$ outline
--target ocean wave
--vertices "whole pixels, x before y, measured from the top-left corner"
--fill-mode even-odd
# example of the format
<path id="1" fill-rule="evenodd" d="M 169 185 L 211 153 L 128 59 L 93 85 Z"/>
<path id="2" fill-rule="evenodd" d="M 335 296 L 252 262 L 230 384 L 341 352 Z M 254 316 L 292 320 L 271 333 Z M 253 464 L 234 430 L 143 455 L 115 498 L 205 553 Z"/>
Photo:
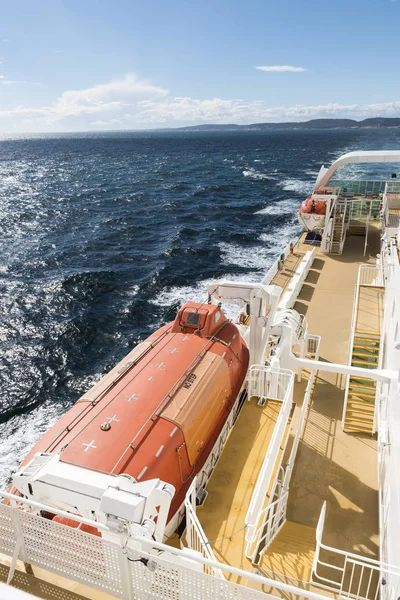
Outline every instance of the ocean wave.
<path id="1" fill-rule="evenodd" d="M 282 215 L 295 214 L 299 207 L 299 203 L 295 202 L 291 200 L 282 200 L 282 201 L 271 204 L 264 208 L 259 210 L 254 213 L 256 215 L 278 215 L 276 216 Z"/>
<path id="2" fill-rule="evenodd" d="M 277 258 L 281 248 L 283 248 L 292 240 L 296 239 L 300 233 L 301 227 L 296 218 L 289 222 L 286 221 L 284 224 L 273 231 L 267 231 L 260 234 L 259 239 L 261 241 L 272 247 L 271 252 L 273 259 Z"/>
<path id="3" fill-rule="evenodd" d="M 305 196 L 313 192 L 313 181 L 305 181 L 297 179 L 287 179 L 278 183 L 279 186 L 283 188 L 283 190 L 288 191 L 297 192 L 295 193 L 301 194 Z"/>
<path id="4" fill-rule="evenodd" d="M 274 180 L 274 178 L 264 173 L 259 172 L 252 168 L 251 168 L 247 170 L 243 170 L 242 173 L 244 177 L 248 177 L 255 180 Z"/>
<path id="5" fill-rule="evenodd" d="M 244 247 L 238 244 L 234 244 L 226 242 L 221 242 L 219 246 L 221 253 L 221 260 L 224 265 L 233 265 L 249 271 L 258 271 L 267 270 L 272 260 L 272 256 L 275 251 L 263 246 L 252 246 Z"/>
<path id="6" fill-rule="evenodd" d="M 156 298 L 150 300 L 151 303 L 162 308 L 169 308 L 174 307 L 177 309 L 185 303 L 189 301 L 205 303 L 208 301 L 208 286 L 218 280 L 225 280 L 236 281 L 243 280 L 243 274 L 227 274 L 216 278 L 211 278 L 197 281 L 191 285 L 177 286 L 163 289 Z M 235 319 L 240 309 L 234 305 L 223 303 L 223 310 L 226 316 L 231 319 Z M 253 273 L 253 277 L 248 278 L 258 282 L 260 278 L 257 273 Z"/>

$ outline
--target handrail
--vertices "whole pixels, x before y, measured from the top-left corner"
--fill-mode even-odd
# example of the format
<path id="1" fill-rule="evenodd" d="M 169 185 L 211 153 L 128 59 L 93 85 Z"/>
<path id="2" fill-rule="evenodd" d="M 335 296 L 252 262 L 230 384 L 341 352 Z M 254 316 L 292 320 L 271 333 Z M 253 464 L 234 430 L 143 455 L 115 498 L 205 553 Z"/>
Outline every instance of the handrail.
<path id="1" fill-rule="evenodd" d="M 216 558 L 198 518 L 196 512 L 196 495 L 197 477 L 194 478 L 186 494 L 184 502 L 186 513 L 186 539 L 188 547 L 199 552 L 204 556 L 212 561 L 216 561 Z M 211 575 L 212 574 L 224 579 L 224 577 L 220 569 L 212 569 Z"/>
<path id="2" fill-rule="evenodd" d="M 335 591 L 339 590 L 340 597 L 349 596 L 357 599 L 362 598 L 368 599 L 372 576 L 374 572 L 384 575 L 389 575 L 400 576 L 400 568 L 394 565 L 390 565 L 369 557 L 362 556 L 323 544 L 322 539 L 326 513 L 326 500 L 322 507 L 316 530 L 316 548 L 312 567 L 311 578 L 312 582 L 325 587 L 327 583 L 329 588 Z M 330 557 L 332 554 L 341 556 L 343 560 L 342 566 L 325 562 L 320 559 L 320 555 L 321 549 L 329 552 Z M 317 571 L 318 565 L 334 570 L 340 573 L 338 581 L 319 575 Z M 365 573 L 367 577 L 368 584 L 367 593 L 359 594 Z M 376 589 L 375 599 L 379 590 L 380 583 L 379 580 L 374 582 Z M 358 582 L 357 594 L 352 593 L 353 584 L 357 585 Z M 355 566 L 356 566 L 361 567 L 354 580 Z M 350 581 L 348 566 L 352 565 Z M 323 580 L 324 584 L 320 584 Z"/>
<path id="3" fill-rule="evenodd" d="M 187 550 L 176 548 L 143 536 L 130 536 L 122 546 L 118 536 L 107 540 L 85 532 L 78 531 L 25 511 L 27 518 L 37 520 L 37 527 L 24 519 L 24 511 L 5 504 L 0 515 L 0 521 L 7 525 L 7 529 L 11 534 L 9 550 L 14 552 L 14 561 L 25 556 L 31 564 L 44 568 L 44 559 L 47 570 L 56 572 L 60 575 L 95 588 L 116 593 L 115 585 L 120 585 L 119 597 L 134 598 L 136 586 L 146 581 L 142 578 L 142 565 L 137 573 L 133 565 L 141 562 L 145 565 L 152 563 L 152 571 L 157 570 L 168 578 L 169 584 L 178 590 L 180 585 L 187 586 L 191 583 L 190 574 L 193 573 L 195 590 L 199 591 L 209 580 L 203 579 L 196 580 L 196 572 L 203 578 L 203 573 L 215 573 L 219 571 L 233 576 L 244 584 L 240 584 L 219 579 L 218 583 L 212 584 L 214 590 L 221 590 L 221 594 L 226 594 L 228 589 L 239 597 L 241 591 L 254 589 L 252 583 L 278 590 L 309 600 L 326 600 L 326 596 L 318 593 L 263 576 L 255 572 L 244 570 L 209 558 L 198 552 L 193 552 L 189 554 Z M 94 577 L 84 578 L 88 570 L 77 572 L 66 562 L 66 557 L 73 557 L 77 565 L 82 552 L 90 548 L 96 548 L 96 562 L 88 564 L 89 570 L 104 566 L 104 578 L 98 579 L 99 574 L 93 570 Z M 53 546 L 62 540 L 61 531 L 65 537 L 67 545 L 65 553 L 61 553 L 62 562 L 54 563 L 48 554 Z M 3 497 L 20 502 L 59 514 L 64 512 L 5 492 L 0 492 Z M 46 546 L 45 551 L 35 547 L 36 535 L 44 536 L 41 523 L 46 523 Z M 116 561 L 121 567 L 120 580 L 115 581 L 115 571 L 106 572 L 110 561 Z M 99 524 L 67 513 L 70 518 L 98 526 Z M 160 589 L 160 600 L 165 600 L 169 595 L 167 590 Z M 362 557 L 349 554 L 349 560 L 363 562 Z M 390 573 L 391 566 L 378 565 Z M 18 527 L 25 521 L 23 528 Z M 397 569 L 392 572 L 397 576 Z"/>
<path id="4" fill-rule="evenodd" d="M 289 483 L 297 452 L 299 441 L 302 431 L 309 402 L 314 386 L 316 370 L 311 368 L 310 377 L 304 395 L 302 407 L 288 461 L 284 469 L 280 463 L 270 495 L 272 501 L 260 511 L 257 523 L 261 523 L 258 527 L 253 541 L 247 547 L 246 552 L 246 556 L 261 557 L 264 551 L 273 540 L 285 522 L 286 511 L 289 491 Z M 311 336 L 308 341 L 312 340 L 315 344 L 314 359 L 319 360 L 320 336 Z M 282 497 L 284 500 L 277 513 L 274 509 L 278 502 L 282 502 Z M 260 552 L 260 547 L 264 541 L 264 545 Z M 252 553 L 249 548 L 255 548 Z M 282 453 L 281 463 L 283 459 L 284 453 Z M 274 499 L 278 493 L 278 499 Z M 272 522 L 271 528 L 268 524 Z M 279 476 L 282 470 L 282 477 Z"/>
<path id="5" fill-rule="evenodd" d="M 348 351 L 347 364 L 351 365 L 352 356 L 354 343 L 356 322 L 357 318 L 357 312 L 359 299 L 359 295 L 361 272 L 361 267 L 364 265 L 359 265 L 356 284 L 354 294 L 353 306 L 351 322 L 350 331 L 350 335 Z M 342 430 L 345 425 L 345 420 L 347 409 L 348 398 L 350 381 L 350 375 L 346 375 L 346 382 L 344 398 L 342 417 Z"/>
<path id="6" fill-rule="evenodd" d="M 263 278 L 261 283 L 264 285 L 268 285 L 279 271 L 279 265 L 283 258 L 284 261 L 290 253 L 295 244 L 295 240 L 291 240 L 285 247 L 283 251 L 280 255 L 278 259 L 275 260 L 266 273 Z"/>
<path id="7" fill-rule="evenodd" d="M 306 589 L 301 589 L 289 584 L 262 576 L 252 571 L 247 571 L 227 564 L 215 562 L 201 556 L 197 556 L 192 559 L 201 564 L 217 569 L 219 568 L 228 573 L 232 574 L 245 581 L 249 580 L 260 584 L 266 587 L 274 588 L 297 596 L 307 598 L 310 600 L 326 600 L 326 596 Z M 155 542 L 148 538 L 133 536 L 131 540 L 145 547 L 149 548 L 149 552 L 153 549 L 167 552 L 173 556 L 188 558 L 183 551 L 159 542 Z M 153 554 L 147 554 L 152 559 L 157 560 L 157 557 Z"/>
<path id="8" fill-rule="evenodd" d="M 291 383 L 292 375 L 292 371 L 268 366 L 269 365 L 251 365 L 248 374 L 248 381 L 249 397 L 253 396 L 258 397 L 260 402 L 266 399 L 284 401 L 289 387 Z"/>
<path id="9" fill-rule="evenodd" d="M 294 377 L 294 373 L 292 372 L 290 380 L 274 430 L 262 465 L 259 474 L 246 516 L 245 521 L 247 527 L 246 540 L 247 544 L 246 551 L 246 555 L 251 554 L 251 546 L 256 538 L 257 532 L 257 527 L 264 502 L 270 483 L 276 459 L 285 429 L 292 405 L 293 397 Z"/>
<path id="10" fill-rule="evenodd" d="M 356 323 L 360 289 L 361 286 L 382 287 L 382 275 L 376 265 L 359 264 L 357 279 L 355 288 L 351 324 L 347 363 L 350 367 L 352 356 L 354 343 Z M 347 408 L 350 380 L 350 375 L 347 375 L 346 381 L 342 417 L 342 428 L 345 428 L 345 420 Z"/>
<path id="11" fill-rule="evenodd" d="M 315 258 L 316 252 L 315 246 L 313 249 L 306 252 L 300 262 L 287 287 L 281 296 L 278 306 L 279 309 L 285 309 L 292 308 L 311 267 Z"/>
<path id="12" fill-rule="evenodd" d="M 24 497 L 13 494 L 0 490 L 0 496 L 12 502 L 26 504 L 41 511 L 51 512 L 53 514 L 70 519 L 79 523 L 93 527 L 101 531 L 111 531 L 108 527 L 100 522 L 85 518 L 79 515 L 62 510 L 55 507 L 43 504 Z"/>

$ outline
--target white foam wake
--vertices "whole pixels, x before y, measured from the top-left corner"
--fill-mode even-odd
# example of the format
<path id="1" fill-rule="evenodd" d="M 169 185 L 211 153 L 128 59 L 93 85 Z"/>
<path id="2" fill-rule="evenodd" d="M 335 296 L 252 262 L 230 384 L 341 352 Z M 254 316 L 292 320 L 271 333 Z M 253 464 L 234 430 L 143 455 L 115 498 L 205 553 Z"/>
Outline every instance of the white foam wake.
<path id="1" fill-rule="evenodd" d="M 264 208 L 259 210 L 254 213 L 256 215 L 278 215 L 295 214 L 299 207 L 299 203 L 293 201 L 288 199 L 289 200 L 284 200 L 271 204 Z"/>
<path id="2" fill-rule="evenodd" d="M 282 181 L 278 184 L 286 191 L 292 191 L 305 196 L 311 194 L 313 190 L 313 181 L 305 181 L 297 179 L 287 179 Z"/>
<path id="3" fill-rule="evenodd" d="M 255 180 L 273 180 L 274 178 L 264 173 L 256 171 L 254 168 L 251 168 L 247 170 L 243 170 L 242 173 L 244 177 L 248 177 Z"/>

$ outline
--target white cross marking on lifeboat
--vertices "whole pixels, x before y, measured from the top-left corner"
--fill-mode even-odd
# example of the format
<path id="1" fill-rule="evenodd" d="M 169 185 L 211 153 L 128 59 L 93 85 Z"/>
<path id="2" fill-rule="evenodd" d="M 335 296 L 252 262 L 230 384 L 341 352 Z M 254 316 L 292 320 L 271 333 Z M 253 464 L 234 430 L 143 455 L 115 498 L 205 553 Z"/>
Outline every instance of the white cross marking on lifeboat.
<path id="1" fill-rule="evenodd" d="M 173 348 L 175 349 L 170 350 L 170 354 L 175 354 L 173 353 L 179 352 L 177 348 Z"/>
<path id="2" fill-rule="evenodd" d="M 86 447 L 84 451 L 84 452 L 88 452 L 86 451 L 90 448 L 94 448 L 93 449 L 97 448 L 94 444 L 94 440 L 95 442 L 94 438 L 89 444 L 84 443 L 81 445 L 86 446 Z"/>
<path id="3" fill-rule="evenodd" d="M 126 396 L 126 397 L 129 403 L 132 400 L 137 400 L 139 397 L 135 393 L 130 396 Z"/>
<path id="4" fill-rule="evenodd" d="M 190 337 L 188 336 L 184 336 L 182 339 L 182 341 L 186 341 L 190 339 Z"/>
<path id="5" fill-rule="evenodd" d="M 163 367 L 165 363 L 164 362 L 160 362 L 162 363 L 156 365 L 156 366 L 158 369 L 162 367 L 162 365 Z"/>
<path id="6" fill-rule="evenodd" d="M 110 418 L 106 418 L 106 422 L 107 421 L 110 423 L 114 422 L 112 421 L 119 422 L 119 421 L 116 417 L 116 415 L 114 415 L 114 416 Z"/>
<path id="7" fill-rule="evenodd" d="M 148 381 L 152 381 L 154 379 L 153 376 L 150 376 L 148 379 Z"/>

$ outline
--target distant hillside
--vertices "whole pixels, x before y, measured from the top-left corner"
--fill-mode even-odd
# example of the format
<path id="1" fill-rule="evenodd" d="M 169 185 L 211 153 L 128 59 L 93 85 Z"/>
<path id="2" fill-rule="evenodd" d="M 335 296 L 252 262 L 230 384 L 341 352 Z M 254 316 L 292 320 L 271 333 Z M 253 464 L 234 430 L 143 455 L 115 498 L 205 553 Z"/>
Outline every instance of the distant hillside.
<path id="1" fill-rule="evenodd" d="M 238 130 L 249 131 L 253 130 L 257 131 L 277 129 L 317 129 L 358 128 L 371 128 L 400 127 L 400 118 L 391 118 L 378 117 L 374 118 L 370 118 L 359 121 L 351 119 L 315 119 L 304 122 L 293 122 L 259 123 L 245 125 L 229 124 L 208 124 L 182 127 L 178 128 L 181 131 L 231 131 Z"/>

